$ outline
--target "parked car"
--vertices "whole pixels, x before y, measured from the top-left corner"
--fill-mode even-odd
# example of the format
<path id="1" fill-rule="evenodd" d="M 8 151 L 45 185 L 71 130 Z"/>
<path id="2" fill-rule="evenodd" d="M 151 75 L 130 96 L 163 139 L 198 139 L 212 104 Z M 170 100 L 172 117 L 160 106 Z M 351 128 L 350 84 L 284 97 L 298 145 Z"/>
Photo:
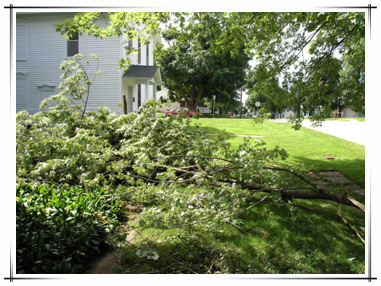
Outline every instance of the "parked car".
<path id="1" fill-rule="evenodd" d="M 170 111 L 166 111 L 165 114 L 168 115 L 178 115 L 181 111 L 181 114 L 185 116 L 188 115 L 189 117 L 193 117 L 196 113 L 197 114 L 201 117 L 203 116 L 203 114 L 199 112 L 189 111 L 186 112 L 184 108 L 179 108 L 181 109 L 171 109 Z"/>

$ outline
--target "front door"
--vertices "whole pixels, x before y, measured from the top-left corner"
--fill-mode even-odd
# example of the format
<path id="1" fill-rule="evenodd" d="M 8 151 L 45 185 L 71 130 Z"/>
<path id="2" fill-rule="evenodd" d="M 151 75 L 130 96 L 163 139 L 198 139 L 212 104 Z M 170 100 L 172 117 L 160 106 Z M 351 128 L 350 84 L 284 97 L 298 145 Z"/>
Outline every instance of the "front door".
<path id="1" fill-rule="evenodd" d="M 128 107 L 126 95 L 123 95 L 123 108 L 124 114 L 127 114 L 127 105 Z"/>

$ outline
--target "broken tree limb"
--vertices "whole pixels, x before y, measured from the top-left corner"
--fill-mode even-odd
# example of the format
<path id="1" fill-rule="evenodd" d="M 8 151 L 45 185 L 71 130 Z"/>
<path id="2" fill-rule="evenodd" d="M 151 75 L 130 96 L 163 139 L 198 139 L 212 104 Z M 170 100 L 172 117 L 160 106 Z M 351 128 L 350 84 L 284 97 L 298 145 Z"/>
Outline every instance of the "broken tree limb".
<path id="1" fill-rule="evenodd" d="M 338 207 L 337 215 L 341 220 L 352 232 L 358 236 L 361 241 L 365 244 L 365 242 L 363 238 L 361 236 L 350 224 L 341 214 L 341 204 L 339 204 L 339 209 Z"/>
<path id="2" fill-rule="evenodd" d="M 361 210 L 365 213 L 365 205 L 362 204 L 357 201 L 352 197 L 346 193 L 345 192 L 345 197 L 349 198 L 347 199 L 349 200 Z"/>
<path id="3" fill-rule="evenodd" d="M 357 201 L 352 197 L 347 194 L 343 195 L 320 188 L 315 184 L 292 170 L 275 166 L 263 166 L 262 169 L 286 172 L 305 183 L 309 186 L 303 186 L 287 187 L 287 189 L 279 188 L 269 185 L 261 183 L 247 182 L 228 177 L 222 178 L 218 178 L 217 174 L 226 172 L 226 170 L 231 171 L 245 167 L 241 164 L 237 164 L 233 161 L 217 157 L 181 155 L 178 154 L 165 157 L 167 159 L 172 157 L 187 158 L 199 158 L 211 160 L 220 160 L 232 164 L 228 166 L 224 165 L 217 169 L 208 172 L 201 169 L 198 165 L 193 163 L 191 166 L 172 166 L 169 164 L 159 164 L 159 161 L 155 166 L 159 172 L 165 172 L 170 169 L 176 172 L 176 178 L 169 180 L 158 180 L 155 176 L 151 177 L 147 177 L 129 172 L 129 176 L 157 185 L 181 184 L 185 182 L 195 182 L 202 178 L 202 182 L 197 182 L 198 185 L 206 184 L 213 185 L 217 187 L 221 187 L 225 185 L 239 185 L 244 189 L 254 193 L 264 192 L 265 193 L 272 193 L 276 192 L 281 193 L 283 199 L 319 199 L 332 201 L 354 207 L 365 213 L 365 206 Z"/>
<path id="4" fill-rule="evenodd" d="M 362 211 L 366 210 L 365 209 L 365 208 L 362 204 L 358 202 L 353 198 L 349 199 L 347 195 L 343 195 L 328 191 L 323 189 L 319 189 L 318 191 L 313 191 L 291 190 L 285 190 L 281 191 L 282 197 L 282 198 L 293 199 L 317 199 L 328 200 L 354 207 Z"/>

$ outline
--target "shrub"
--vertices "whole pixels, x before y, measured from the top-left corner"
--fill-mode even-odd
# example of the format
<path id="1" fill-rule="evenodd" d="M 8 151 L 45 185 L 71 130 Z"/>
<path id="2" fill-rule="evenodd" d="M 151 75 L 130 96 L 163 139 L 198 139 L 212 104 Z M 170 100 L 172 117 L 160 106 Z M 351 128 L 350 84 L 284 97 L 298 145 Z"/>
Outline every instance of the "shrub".
<path id="1" fill-rule="evenodd" d="M 27 184 L 18 184 L 16 188 L 16 213 L 17 273 L 80 273 L 83 269 L 83 264 L 93 255 L 99 253 L 106 245 L 105 240 L 107 236 L 118 224 L 118 216 L 122 210 L 119 206 L 120 202 L 111 196 L 104 196 L 108 193 L 103 189 L 97 189 L 87 193 L 82 189 L 77 187 L 65 188 L 58 188 L 53 185 L 34 187 Z"/>

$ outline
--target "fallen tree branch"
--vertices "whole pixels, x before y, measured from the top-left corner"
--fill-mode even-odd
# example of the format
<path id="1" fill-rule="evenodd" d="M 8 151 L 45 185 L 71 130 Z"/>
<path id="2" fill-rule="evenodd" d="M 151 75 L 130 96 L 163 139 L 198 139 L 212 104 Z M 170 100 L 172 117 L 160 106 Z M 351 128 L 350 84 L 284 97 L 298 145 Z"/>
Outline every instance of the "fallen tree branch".
<path id="1" fill-rule="evenodd" d="M 357 201 L 352 197 L 346 193 L 345 192 L 345 197 L 353 203 L 354 205 L 365 213 L 365 205 L 362 204 Z"/>
<path id="2" fill-rule="evenodd" d="M 285 190 L 281 191 L 282 198 L 285 199 L 317 199 L 328 200 L 354 207 L 362 211 L 366 210 L 365 209 L 362 204 L 361 204 L 352 198 L 350 199 L 349 200 L 348 195 L 342 195 L 322 189 L 316 189 L 319 191 L 311 191 L 289 190 Z"/>
<path id="3" fill-rule="evenodd" d="M 341 220 L 352 232 L 358 236 L 361 241 L 365 244 L 365 242 L 363 238 L 361 236 L 349 223 L 341 214 L 341 205 L 340 203 L 337 213 L 337 215 Z"/>
<path id="4" fill-rule="evenodd" d="M 164 165 L 159 165 L 158 168 L 164 170 L 171 168 L 182 175 L 186 174 L 192 176 L 199 174 L 199 176 L 210 180 L 208 183 L 220 188 L 224 185 L 230 185 L 235 184 L 240 185 L 245 189 L 255 192 L 265 192 L 267 193 L 280 192 L 283 199 L 317 199 L 328 200 L 354 207 L 365 213 L 365 206 L 347 194 L 343 195 L 332 192 L 325 189 L 319 188 L 300 175 L 290 170 L 277 167 L 264 167 L 264 169 L 288 172 L 311 186 L 311 187 L 298 186 L 293 188 L 281 189 L 277 189 L 271 186 L 258 183 L 249 183 L 238 180 L 230 179 L 221 179 L 215 182 L 215 177 L 204 172 L 191 171 L 176 167 Z M 139 178 L 153 183 L 160 184 L 182 183 L 186 180 L 180 181 L 160 181 L 138 176 Z M 186 181 L 193 181 L 197 179 L 191 177 Z"/>

